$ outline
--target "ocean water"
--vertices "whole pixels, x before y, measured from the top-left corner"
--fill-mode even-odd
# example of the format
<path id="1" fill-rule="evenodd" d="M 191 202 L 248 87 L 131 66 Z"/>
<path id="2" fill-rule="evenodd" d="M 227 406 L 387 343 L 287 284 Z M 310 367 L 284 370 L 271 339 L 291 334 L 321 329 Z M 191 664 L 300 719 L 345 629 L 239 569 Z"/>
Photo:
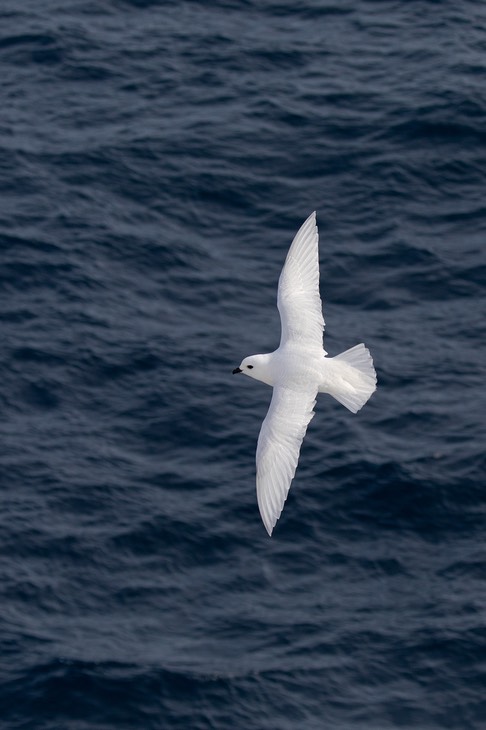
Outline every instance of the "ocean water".
<path id="1" fill-rule="evenodd" d="M 485 448 L 486 10 L 483 0 L 355 0 L 167 2 L 152 0 L 2 0 L 0 11 L 0 333 L 0 727 L 4 730 L 390 730 L 396 728 L 478 730 L 486 726 Z M 356 417 L 330 398 L 320 395 L 286 507 L 271 539 L 266 535 L 256 504 L 254 452 L 271 391 L 259 383 L 230 375 L 244 356 L 278 346 L 277 279 L 293 234 L 312 210 L 318 213 L 326 349 L 333 355 L 363 340 L 373 353 L 380 387 Z"/>

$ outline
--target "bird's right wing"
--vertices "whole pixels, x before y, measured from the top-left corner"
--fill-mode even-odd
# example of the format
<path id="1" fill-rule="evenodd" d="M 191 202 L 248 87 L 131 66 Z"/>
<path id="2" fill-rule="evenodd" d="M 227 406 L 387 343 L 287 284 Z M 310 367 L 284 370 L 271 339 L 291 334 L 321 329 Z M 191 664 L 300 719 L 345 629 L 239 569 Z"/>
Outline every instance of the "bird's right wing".
<path id="1" fill-rule="evenodd" d="M 256 455 L 257 473 L 257 498 L 261 516 L 267 531 L 270 535 L 282 511 L 297 466 L 301 445 L 309 423 L 313 416 L 317 393 L 313 388 L 306 391 L 294 391 L 282 386 L 275 386 L 271 403 L 266 417 L 263 422 L 259 436 Z"/>
<path id="2" fill-rule="evenodd" d="M 298 231 L 290 247 L 279 281 L 277 302 L 281 320 L 281 346 L 290 340 L 306 346 L 315 346 L 322 347 L 322 342 L 324 323 L 319 288 L 319 272 L 318 231 L 316 223 L 316 213 L 313 212 Z"/>

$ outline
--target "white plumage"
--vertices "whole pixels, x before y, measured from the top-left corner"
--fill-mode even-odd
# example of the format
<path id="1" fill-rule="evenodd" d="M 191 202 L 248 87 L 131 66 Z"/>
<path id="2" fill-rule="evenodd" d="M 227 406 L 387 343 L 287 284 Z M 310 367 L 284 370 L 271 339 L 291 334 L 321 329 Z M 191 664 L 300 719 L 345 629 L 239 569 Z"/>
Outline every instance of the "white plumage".
<path id="1" fill-rule="evenodd" d="M 319 288 L 318 232 L 316 224 L 316 213 L 313 212 L 298 231 L 290 247 L 279 281 L 277 302 L 281 320 L 281 339 L 279 348 L 273 353 L 249 356 L 233 372 L 241 372 L 274 387 L 270 407 L 261 427 L 256 454 L 258 504 L 263 522 L 270 536 L 282 510 L 297 466 L 301 445 L 312 416 L 318 391 L 330 394 L 355 414 L 365 404 L 376 388 L 376 376 L 371 355 L 362 343 L 333 358 L 328 358 L 322 344 L 324 324 Z"/>

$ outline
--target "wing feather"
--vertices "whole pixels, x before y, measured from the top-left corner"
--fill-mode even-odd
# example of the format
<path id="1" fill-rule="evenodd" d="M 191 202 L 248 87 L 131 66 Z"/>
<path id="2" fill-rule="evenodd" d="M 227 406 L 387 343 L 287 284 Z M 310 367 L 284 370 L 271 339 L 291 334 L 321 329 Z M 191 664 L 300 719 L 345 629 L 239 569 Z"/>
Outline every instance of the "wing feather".
<path id="1" fill-rule="evenodd" d="M 262 425 L 258 441 L 256 457 L 257 469 L 257 497 L 261 517 L 270 536 L 282 510 L 297 466 L 301 445 L 309 423 L 313 416 L 317 393 L 313 391 L 295 391 L 279 385 L 274 387 L 272 400 L 266 417 Z"/>
<path id="2" fill-rule="evenodd" d="M 277 303 L 281 320 L 281 346 L 290 340 L 295 341 L 308 345 L 317 345 L 322 348 L 322 340 L 324 324 L 319 288 L 319 270 L 318 231 L 316 223 L 316 213 L 313 212 L 298 231 L 290 247 L 279 281 Z"/>

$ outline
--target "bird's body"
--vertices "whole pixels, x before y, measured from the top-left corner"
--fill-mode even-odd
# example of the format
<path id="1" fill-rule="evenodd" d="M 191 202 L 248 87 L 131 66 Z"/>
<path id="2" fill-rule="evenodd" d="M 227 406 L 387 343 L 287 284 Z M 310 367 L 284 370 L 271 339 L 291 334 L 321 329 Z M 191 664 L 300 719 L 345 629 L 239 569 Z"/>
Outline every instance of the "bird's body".
<path id="1" fill-rule="evenodd" d="M 257 449 L 257 497 L 261 515 L 266 528 L 270 535 L 281 513 L 296 469 L 301 445 L 308 425 L 314 414 L 313 410 L 318 392 L 330 394 L 355 414 L 364 405 L 376 388 L 376 376 L 370 354 L 364 345 L 360 344 L 332 358 L 328 357 L 322 345 L 324 324 L 319 288 L 318 235 L 315 211 L 304 223 L 294 238 L 279 280 L 278 301 L 282 330 L 280 346 L 275 352 L 247 357 L 233 373 L 243 373 L 273 387 L 273 395 L 269 410 L 261 428 Z"/>
<path id="2" fill-rule="evenodd" d="M 289 387 L 296 389 L 300 387 L 308 388 L 310 378 L 314 382 L 316 391 L 324 376 L 324 357 L 322 351 L 301 348 L 291 343 L 281 346 L 275 351 L 262 356 L 251 356 L 254 364 L 254 373 L 247 373 L 248 375 L 273 387 L 277 384 L 284 383 Z M 255 359 L 261 357 L 261 360 Z"/>

